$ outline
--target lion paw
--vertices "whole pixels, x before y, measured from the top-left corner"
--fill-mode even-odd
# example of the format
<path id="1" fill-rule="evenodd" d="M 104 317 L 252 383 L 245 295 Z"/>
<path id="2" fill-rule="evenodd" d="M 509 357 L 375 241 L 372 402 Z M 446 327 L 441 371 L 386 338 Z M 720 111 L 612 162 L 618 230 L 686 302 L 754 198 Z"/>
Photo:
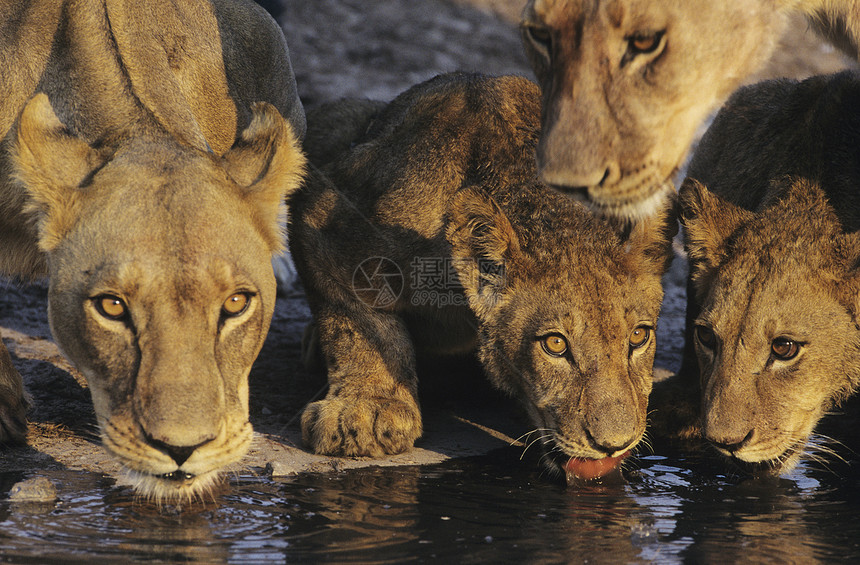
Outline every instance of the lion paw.
<path id="1" fill-rule="evenodd" d="M 325 455 L 378 457 L 400 453 L 409 450 L 422 432 L 421 416 L 417 403 L 388 398 L 381 399 L 331 398 L 315 402 L 307 406 L 302 416 L 302 432 L 304 442 L 316 453 Z"/>
<path id="2" fill-rule="evenodd" d="M 23 396 L 0 394 L 0 444 L 18 443 L 22 443 L 26 440 L 27 428 L 26 414 L 29 408 L 29 402 L 25 395 Z"/>

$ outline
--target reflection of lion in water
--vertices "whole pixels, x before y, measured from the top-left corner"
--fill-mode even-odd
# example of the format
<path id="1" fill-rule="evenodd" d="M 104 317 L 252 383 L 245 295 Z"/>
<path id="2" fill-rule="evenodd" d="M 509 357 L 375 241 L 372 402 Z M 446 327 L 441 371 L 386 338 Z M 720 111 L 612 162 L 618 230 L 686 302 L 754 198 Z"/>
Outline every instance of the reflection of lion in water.
<path id="1" fill-rule="evenodd" d="M 291 200 L 290 242 L 312 310 L 330 385 L 327 397 L 308 406 L 302 417 L 303 438 L 316 453 L 377 456 L 409 450 L 423 431 L 417 397 L 416 354 L 443 355 L 477 351 L 487 374 L 496 386 L 520 398 L 537 430 L 550 469 L 593 478 L 609 471 L 643 438 L 655 347 L 654 328 L 662 297 L 660 279 L 670 255 L 667 220 L 640 223 L 630 234 L 619 235 L 608 223 L 536 181 L 533 152 L 539 130 L 539 92 L 526 79 L 455 74 L 439 77 L 410 89 L 387 106 L 365 101 L 346 101 L 318 110 L 310 116 L 306 148 L 311 160 L 323 168 Z M 378 284 L 355 290 L 355 274 L 362 266 Z M 370 289 L 393 290 L 394 299 L 368 300 Z"/>
<path id="2" fill-rule="evenodd" d="M 281 30 L 260 8 L 249 2 L 69 1 L 38 0 L 24 3 L 6 2 L 0 9 L 0 33 L 8 59 L 1 77 L 0 121 L 5 136 L 0 164 L 0 267 L 6 275 L 49 275 L 49 320 L 57 342 L 88 380 L 104 445 L 129 472 L 142 494 L 161 499 L 191 498 L 208 488 L 221 469 L 239 459 L 249 446 L 252 432 L 248 419 L 248 372 L 265 338 L 276 296 L 270 258 L 281 246 L 279 219 L 282 198 L 299 184 L 304 162 L 297 143 L 305 127 Z M 0 363 L 0 408 L 2 439 L 21 440 L 25 433 L 21 380 L 3 347 Z"/>
<path id="3" fill-rule="evenodd" d="M 857 56 L 860 45 L 860 11 L 855 0 L 689 0 L 665 2 L 650 0 L 530 0 L 523 14 L 523 39 L 543 92 L 542 134 L 537 152 L 541 180 L 588 202 L 596 209 L 615 216 L 644 217 L 656 209 L 673 188 L 672 179 L 684 159 L 696 131 L 707 115 L 767 59 L 781 34 L 785 12 L 798 11 L 808 16 L 812 24 L 851 55 Z"/>
<path id="4" fill-rule="evenodd" d="M 691 261 L 693 297 L 690 304 L 688 338 L 698 356 L 701 378 L 694 369 L 686 375 L 693 406 L 701 403 L 702 436 L 729 458 L 756 471 L 780 472 L 791 468 L 803 451 L 820 417 L 860 386 L 860 270 L 860 197 L 856 188 L 860 185 L 860 75 L 856 71 L 802 81 L 770 81 L 742 89 L 729 100 L 701 142 L 689 170 L 690 178 L 681 189 L 681 207 Z"/>

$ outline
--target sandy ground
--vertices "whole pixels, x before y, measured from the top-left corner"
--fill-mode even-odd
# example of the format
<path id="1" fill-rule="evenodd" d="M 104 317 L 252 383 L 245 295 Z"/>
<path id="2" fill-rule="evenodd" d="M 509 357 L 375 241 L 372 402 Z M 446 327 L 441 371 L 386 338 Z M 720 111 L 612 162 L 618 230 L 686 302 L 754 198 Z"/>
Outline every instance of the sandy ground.
<path id="1" fill-rule="evenodd" d="M 300 92 L 306 108 L 347 95 L 388 100 L 406 88 L 441 72 L 463 70 L 531 76 L 515 26 L 524 0 L 285 0 L 274 3 L 289 43 Z M 254 471 L 288 474 L 306 470 L 338 469 L 371 464 L 434 463 L 453 456 L 472 455 L 507 445 L 528 429 L 515 406 L 486 389 L 473 363 L 455 363 L 423 368 L 424 383 L 441 382 L 436 388 L 424 386 L 425 435 L 412 452 L 382 461 L 322 458 L 301 450 L 297 419 L 302 406 L 324 390 L 324 378 L 306 373 L 299 361 L 300 335 L 310 316 L 300 288 L 280 298 L 269 337 L 251 375 L 251 420 L 258 433 L 253 450 L 241 465 Z M 45 315 L 46 283 L 22 284 L 8 282 L 0 294 L 0 332 L 34 400 L 28 446 L 0 452 L 0 471 L 34 472 L 40 469 L 69 469 L 113 473 L 118 467 L 99 447 L 89 394 L 80 374 L 62 357 L 51 338 Z M 757 78 L 780 76 L 801 77 L 843 68 L 847 61 L 820 42 L 797 21 L 773 61 Z M 657 374 L 663 378 L 677 369 L 681 352 L 686 266 L 681 256 L 666 279 L 666 298 L 660 323 Z"/>

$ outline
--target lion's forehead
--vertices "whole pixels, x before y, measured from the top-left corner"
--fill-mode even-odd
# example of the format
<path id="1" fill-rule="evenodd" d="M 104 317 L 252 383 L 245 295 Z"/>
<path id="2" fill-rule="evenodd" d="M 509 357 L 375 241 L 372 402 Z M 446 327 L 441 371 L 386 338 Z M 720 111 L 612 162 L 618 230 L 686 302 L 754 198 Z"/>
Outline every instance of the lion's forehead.
<path id="1" fill-rule="evenodd" d="M 115 230 L 129 227 L 142 228 L 146 226 L 149 233 L 173 234 L 178 233 L 192 235 L 196 232 L 206 232 L 210 237 L 223 232 L 225 227 L 232 230 L 240 229 L 246 221 L 244 207 L 236 189 L 223 179 L 206 175 L 191 175 L 196 171 L 190 170 L 185 174 L 179 173 L 164 177 L 155 176 L 145 177 L 143 172 L 137 177 L 130 176 L 121 183 L 110 184 L 102 191 L 105 197 L 95 199 L 92 206 L 94 215 L 100 213 L 102 223 L 107 229 L 112 225 Z"/>
<path id="2" fill-rule="evenodd" d="M 582 312 L 582 315 L 593 319 L 612 318 L 622 320 L 632 317 L 646 317 L 656 316 L 662 302 L 662 287 L 658 277 L 638 274 L 630 269 L 621 254 L 608 252 L 597 257 L 580 256 L 571 260 L 566 269 L 553 272 L 548 269 L 539 286 L 535 284 L 535 288 L 543 288 L 547 294 L 556 294 L 559 305 L 564 305 L 571 311 Z"/>
<path id="3" fill-rule="evenodd" d="M 217 259 L 229 264 L 268 263 L 268 252 L 265 243 L 249 219 L 251 211 L 239 194 L 239 190 L 214 168 L 197 163 L 166 172 L 147 167 L 133 169 L 126 175 L 114 173 L 89 189 L 92 193 L 83 212 L 88 221 L 81 221 L 68 237 L 69 244 L 85 262 L 121 263 L 134 257 L 154 268 L 161 264 L 198 265 L 214 265 Z"/>
<path id="4" fill-rule="evenodd" d="M 709 0 L 687 0 L 678 3 L 656 2 L 649 0 L 533 0 L 524 12 L 525 19 L 540 22 L 555 27 L 559 27 L 579 21 L 601 28 L 609 27 L 616 28 L 656 28 L 664 27 L 670 23 L 670 18 L 678 18 L 700 13 L 703 7 L 714 8 Z M 575 28 L 571 27 L 567 31 L 573 32 Z"/>
<path id="5" fill-rule="evenodd" d="M 627 285 L 614 285 L 585 284 L 579 287 L 574 285 L 554 289 L 550 292 L 522 292 L 511 305 L 511 323 L 525 328 L 536 335 L 543 332 L 560 331 L 577 338 L 592 334 L 606 341 L 627 340 L 629 331 L 640 323 L 655 323 L 660 306 L 659 292 L 649 300 L 646 292 L 638 294 Z"/>
<path id="6" fill-rule="evenodd" d="M 112 212 L 124 210 L 129 219 L 136 217 L 148 219 L 181 215 L 190 222 L 195 216 L 220 215 L 218 210 L 228 210 L 239 205 L 242 199 L 238 187 L 228 176 L 222 164 L 215 156 L 176 144 L 173 140 L 144 138 L 131 140 L 119 148 L 105 167 L 97 172 L 86 190 L 93 195 L 91 208 L 105 209 Z"/>
<path id="7" fill-rule="evenodd" d="M 233 292 L 238 288 L 253 290 L 256 282 L 253 275 L 228 258 L 210 255 L 154 257 L 129 256 L 113 258 L 84 271 L 85 285 L 94 292 L 100 289 L 120 293 L 125 296 L 160 296 L 174 299 L 178 302 L 201 295 L 221 296 Z"/>
<path id="8" fill-rule="evenodd" d="M 798 261 L 773 262 L 747 258 L 743 260 L 725 265 L 704 303 L 702 318 L 727 336 L 732 335 L 743 336 L 747 342 L 757 338 L 767 342 L 785 332 L 799 340 L 812 334 L 832 332 L 850 320 L 850 315 L 836 295 L 833 280 L 814 266 Z"/>
<path id="9" fill-rule="evenodd" d="M 526 7 L 524 14 L 525 18 L 549 24 L 557 20 L 562 17 L 566 19 L 578 19 L 587 9 L 591 11 L 596 4 L 596 0 L 532 0 Z"/>
<path id="10" fill-rule="evenodd" d="M 726 288 L 734 288 L 750 293 L 765 295 L 776 293 L 783 294 L 786 299 L 795 295 L 806 293 L 811 289 L 827 289 L 830 283 L 841 278 L 840 267 L 825 247 L 831 244 L 824 242 L 807 242 L 791 241 L 781 235 L 778 239 L 753 241 L 745 245 L 740 245 L 733 249 L 732 254 L 719 269 L 718 274 L 719 279 Z"/>

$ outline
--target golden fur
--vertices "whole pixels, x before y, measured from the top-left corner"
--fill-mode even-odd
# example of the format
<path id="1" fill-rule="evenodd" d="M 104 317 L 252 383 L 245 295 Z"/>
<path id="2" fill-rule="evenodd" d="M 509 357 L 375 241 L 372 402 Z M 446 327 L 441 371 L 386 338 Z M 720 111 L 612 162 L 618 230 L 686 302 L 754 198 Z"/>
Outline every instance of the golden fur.
<path id="1" fill-rule="evenodd" d="M 521 399 L 546 450 L 548 467 L 557 473 L 571 458 L 598 459 L 623 455 L 636 446 L 644 432 L 655 345 L 653 331 L 662 298 L 660 278 L 668 263 L 671 221 L 664 217 L 640 224 L 629 234 L 619 234 L 610 224 L 537 182 L 533 154 L 539 130 L 539 92 L 535 85 L 522 78 L 456 74 L 440 76 L 410 89 L 386 106 L 366 101 L 344 101 L 314 111 L 309 117 L 307 152 L 321 169 L 291 201 L 290 242 L 315 320 L 314 332 L 328 371 L 329 391 L 325 399 L 309 404 L 302 417 L 303 438 L 318 453 L 352 456 L 377 456 L 409 450 L 423 431 L 417 396 L 416 355 L 457 355 L 476 351 L 493 385 Z M 553 357 L 541 343 L 548 338 L 569 344 L 566 353 Z"/>
<path id="2" fill-rule="evenodd" d="M 790 469 L 802 454 L 817 423 L 828 410 L 860 387 L 860 272 L 857 265 L 860 260 L 860 159 L 856 156 L 860 140 L 860 74 L 852 71 L 798 82 L 786 80 L 766 82 L 739 90 L 721 111 L 698 148 L 679 196 L 691 263 L 691 277 L 686 360 L 678 383 L 691 396 L 688 405 L 701 406 L 701 418 L 691 426 L 726 456 L 752 470 L 776 473 Z"/>
<path id="3" fill-rule="evenodd" d="M 6 3 L 0 10 L 0 38 L 10 44 L 0 83 L 0 122 L 5 127 L 0 167 L 0 271 L 20 277 L 47 274 L 50 279 L 48 306 L 51 329 L 60 347 L 87 378 L 105 447 L 122 463 L 142 494 L 160 500 L 189 500 L 206 491 L 225 466 L 238 460 L 250 445 L 247 375 L 266 335 L 276 296 L 270 257 L 282 248 L 283 197 L 300 184 L 305 161 L 298 144 L 305 127 L 281 30 L 260 8 L 249 2 L 132 2 L 126 0 Z M 4 440 L 24 438 L 21 378 L 5 361 L 0 364 L 0 410 Z"/>
<path id="4" fill-rule="evenodd" d="M 543 91 L 542 135 L 537 152 L 541 180 L 567 193 L 588 202 L 593 208 L 610 215 L 631 218 L 644 217 L 656 210 L 673 188 L 673 177 L 684 159 L 694 135 L 706 116 L 767 59 L 782 32 L 785 13 L 796 11 L 803 12 L 824 35 L 856 57 L 860 43 L 860 8 L 854 0 L 689 0 L 665 2 L 650 0 L 530 0 L 525 8 L 522 26 L 524 43 Z"/>

